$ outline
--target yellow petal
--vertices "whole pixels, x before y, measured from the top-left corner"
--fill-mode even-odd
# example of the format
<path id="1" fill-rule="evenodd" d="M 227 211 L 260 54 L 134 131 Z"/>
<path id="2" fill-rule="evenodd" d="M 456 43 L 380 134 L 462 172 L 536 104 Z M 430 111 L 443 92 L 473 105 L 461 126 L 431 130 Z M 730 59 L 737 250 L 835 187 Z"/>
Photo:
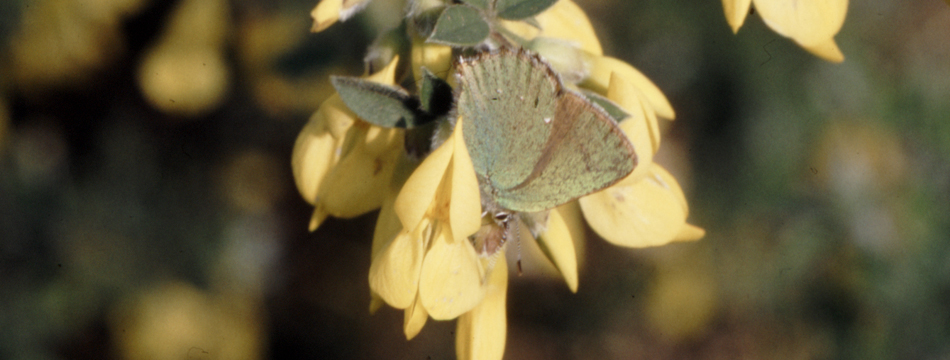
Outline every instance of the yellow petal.
<path id="1" fill-rule="evenodd" d="M 384 288 L 389 302 L 393 307 L 404 308 L 406 294 L 405 289 L 412 288 L 412 296 L 416 296 L 418 284 L 418 276 L 421 265 L 421 257 L 425 244 L 414 244 L 416 239 L 407 240 L 402 238 L 398 244 L 392 245 L 401 231 L 402 227 L 394 211 L 394 195 L 390 195 L 384 202 L 375 226 L 372 248 L 372 260 L 369 275 L 370 286 L 374 301 L 383 302 L 383 298 L 373 289 Z M 423 232 L 428 225 L 427 221 L 422 227 Z"/>
<path id="2" fill-rule="evenodd" d="M 446 171 L 451 160 L 455 148 L 453 138 L 452 136 L 425 158 L 408 179 L 400 191 L 395 204 L 396 213 L 405 228 L 414 228 L 422 219 L 434 201 L 436 193 L 446 175 Z"/>
<path id="3" fill-rule="evenodd" d="M 590 53 L 601 55 L 603 52 L 600 43 L 588 18 L 584 12 L 577 4 L 570 0 L 561 0 L 554 4 L 547 10 L 535 17 L 543 30 L 543 36 L 568 40 L 577 41 L 582 49 Z"/>
<path id="4" fill-rule="evenodd" d="M 396 128 L 384 128 L 376 126 L 368 126 L 365 136 L 365 140 L 363 144 L 365 148 L 365 152 L 369 155 L 376 156 L 389 153 L 393 151 L 400 152 L 403 150 L 402 143 L 403 130 Z"/>
<path id="5" fill-rule="evenodd" d="M 366 80 L 380 83 L 384 84 L 391 85 L 395 84 L 395 80 L 396 70 L 398 66 L 399 56 L 394 56 L 390 63 L 385 67 L 379 71 L 370 75 L 365 78 Z"/>
<path id="6" fill-rule="evenodd" d="M 485 297 L 481 304 L 459 317 L 456 334 L 456 346 L 457 360 L 501 360 L 504 353 L 507 326 L 506 317 L 506 299 L 508 276 L 507 262 L 500 261 L 492 272 L 488 281 Z"/>
<path id="7" fill-rule="evenodd" d="M 296 140 L 292 155 L 292 168 L 295 182 L 302 197 L 311 204 L 315 204 L 318 191 L 321 184 L 328 173 L 341 157 L 343 140 L 346 134 L 355 121 L 355 115 L 348 109 L 339 96 L 335 94 L 326 100 L 312 116 L 304 127 Z"/>
<path id="8" fill-rule="evenodd" d="M 322 204 L 325 211 L 333 217 L 348 218 L 361 215 L 380 207 L 388 191 L 380 191 L 388 188 L 395 167 L 399 160 L 403 146 L 402 129 L 383 129 L 361 123 L 362 126 L 354 126 L 350 131 L 354 139 L 354 146 L 327 175 L 320 187 L 317 199 Z M 372 142 L 367 142 L 367 136 L 372 131 L 388 133 L 390 135 L 380 135 Z M 375 144 L 381 140 L 384 144 Z"/>
<path id="9" fill-rule="evenodd" d="M 401 309 L 409 307 L 415 299 L 419 285 L 420 270 L 423 264 L 424 244 L 423 237 L 425 232 L 429 230 L 429 225 L 428 221 L 424 221 L 413 231 L 402 230 L 387 246 L 384 246 L 379 255 L 373 258 L 369 273 L 370 288 L 391 306 Z"/>
<path id="10" fill-rule="evenodd" d="M 572 201 L 557 207 L 558 212 L 565 224 L 568 228 L 574 245 L 574 250 L 578 268 L 582 268 L 585 260 L 586 232 L 586 225 L 578 202 Z"/>
<path id="11" fill-rule="evenodd" d="M 292 170 L 297 188 L 303 198 L 310 203 L 314 205 L 319 186 L 325 176 L 336 162 L 335 153 L 337 142 L 326 128 L 326 120 L 319 110 L 311 118 L 301 131 L 296 140 L 292 154 Z"/>
<path id="12" fill-rule="evenodd" d="M 591 71 L 589 77 L 579 85 L 604 94 L 608 91 L 611 74 L 615 72 L 621 77 L 631 84 L 641 92 L 650 106 L 656 113 L 660 117 L 671 120 L 675 118 L 675 112 L 665 96 L 659 88 L 643 74 L 633 67 L 625 62 L 611 57 L 593 56 L 589 56 L 588 61 L 591 65 Z"/>
<path id="13" fill-rule="evenodd" d="M 539 235 L 538 242 L 544 252 L 561 273 L 565 280 L 571 291 L 576 293 L 578 284 L 577 263 L 577 258 L 574 249 L 574 245 L 569 229 L 557 208 L 550 210 L 546 231 Z"/>
<path id="14" fill-rule="evenodd" d="M 416 297 L 416 301 L 413 302 L 412 306 L 406 308 L 404 315 L 404 332 L 408 340 L 413 339 L 421 330 L 427 321 L 428 315 L 419 297 Z"/>
<path id="15" fill-rule="evenodd" d="M 615 73 L 612 73 L 609 87 L 607 93 L 607 97 L 615 102 L 628 112 L 632 116 L 622 121 L 619 125 L 634 146 L 637 157 L 637 166 L 626 179 L 639 180 L 649 173 L 654 155 L 658 149 L 660 138 L 659 129 L 656 116 L 652 110 L 648 110 L 649 105 L 645 104 L 639 91 L 631 84 Z"/>
<path id="16" fill-rule="evenodd" d="M 652 161 L 656 151 L 655 147 L 649 146 L 653 142 L 652 135 L 659 135 L 651 131 L 650 123 L 656 123 L 656 117 L 651 111 L 644 112 L 645 121 L 639 121 L 636 119 L 628 119 L 620 123 L 619 126 L 630 139 L 634 143 L 635 151 L 637 155 L 637 166 L 632 173 L 625 178 L 622 182 L 638 181 L 649 174 L 653 162 Z M 647 140 L 646 144 L 639 143 Z M 650 138 L 649 140 L 644 138 Z"/>
<path id="17" fill-rule="evenodd" d="M 701 228 L 687 223 L 674 238 L 674 241 L 693 241 L 698 240 L 705 236 L 705 230 Z"/>
<path id="18" fill-rule="evenodd" d="M 412 47 L 412 69 L 414 78 L 416 83 L 420 83 L 422 76 L 421 67 L 424 66 L 435 75 L 443 79 L 447 78 L 451 75 L 452 55 L 452 48 L 449 46 L 431 43 L 426 43 L 424 39 L 414 39 Z"/>
<path id="19" fill-rule="evenodd" d="M 470 235 L 478 231 L 481 226 L 481 208 L 480 191 L 474 169 L 462 136 L 462 119 L 458 118 L 453 135 L 455 147 L 452 164 L 450 213 L 449 217 L 452 231 L 458 241 L 463 241 Z"/>
<path id="20" fill-rule="evenodd" d="M 812 46 L 824 43 L 833 37 L 840 29 L 843 24 L 846 15 L 848 4 L 848 0 L 754 0 L 754 6 L 765 23 L 776 32 L 782 35 L 793 39 L 803 46 Z"/>
<path id="21" fill-rule="evenodd" d="M 540 26 L 541 30 L 522 21 L 501 21 L 504 27 L 519 36 L 527 40 L 540 36 L 565 40 L 576 42 L 580 48 L 589 53 L 599 55 L 603 53 L 601 45 L 587 16 L 579 6 L 570 0 L 561 0 L 534 18 Z"/>
<path id="22" fill-rule="evenodd" d="M 743 24 L 745 19 L 749 12 L 750 5 L 752 0 L 722 0 L 725 16 L 734 33 L 736 33 Z"/>
<path id="23" fill-rule="evenodd" d="M 807 46 L 803 45 L 801 46 L 813 54 L 827 61 L 835 63 L 841 63 L 844 59 L 844 55 L 838 47 L 833 38 L 830 38 L 824 42 L 823 42 Z"/>
<path id="24" fill-rule="evenodd" d="M 666 169 L 654 163 L 654 167 L 653 171 L 656 176 L 653 180 L 660 184 L 662 184 L 668 188 L 673 197 L 678 203 L 686 214 L 688 214 L 688 204 L 685 195 L 677 181 Z"/>
<path id="25" fill-rule="evenodd" d="M 685 199 L 679 186 L 671 175 L 658 165 L 654 163 L 651 170 L 651 174 L 640 181 L 630 184 L 622 182 L 599 192 L 583 197 L 579 201 L 586 220 L 594 230 L 606 240 L 616 245 L 631 247 L 642 247 L 663 245 L 672 241 L 684 225 L 687 214 Z"/>
<path id="26" fill-rule="evenodd" d="M 451 231 L 447 227 L 442 226 L 425 256 L 423 262 L 419 288 L 419 294 L 423 304 L 433 319 L 440 320 L 452 319 L 470 310 L 482 300 L 486 290 L 482 285 L 482 272 L 478 263 L 478 257 L 470 241 L 455 241 L 452 237 Z"/>
<path id="27" fill-rule="evenodd" d="M 308 225 L 308 230 L 312 232 L 316 230 L 321 223 L 326 219 L 329 214 L 323 209 L 323 205 L 321 203 L 317 203 Z"/>
<path id="28" fill-rule="evenodd" d="M 226 96 L 231 76 L 225 51 L 226 35 L 230 26 L 230 2 L 219 0 L 182 0 L 166 20 L 161 36 L 144 53 L 136 74 L 142 95 L 153 106 L 163 111 L 180 115 L 195 116 L 212 111 Z M 83 36 L 69 32 L 65 41 L 71 45 Z M 107 39 L 99 37 L 106 34 L 97 32 L 95 38 L 108 43 Z M 46 24 L 55 28 L 58 24 Z"/>
<path id="29" fill-rule="evenodd" d="M 334 94 L 323 103 L 314 116 L 322 116 L 326 122 L 326 127 L 330 132 L 334 138 L 342 142 L 350 128 L 356 121 L 356 116 L 345 104 L 339 94 Z"/>
<path id="30" fill-rule="evenodd" d="M 384 303 L 383 299 L 377 294 L 376 293 L 371 291 L 371 299 L 369 307 L 369 312 L 371 315 L 373 314 L 381 308 Z"/>
<path id="31" fill-rule="evenodd" d="M 390 193 L 384 200 L 375 225 L 371 253 L 373 259 L 399 234 L 402 229 L 401 223 L 395 213 L 394 207 L 395 199 L 395 194 Z"/>
<path id="32" fill-rule="evenodd" d="M 560 39 L 545 37 L 537 37 L 524 45 L 524 47 L 537 53 L 560 75 L 563 81 L 573 84 L 577 83 L 588 77 L 590 70 L 590 65 L 588 61 L 589 54 L 579 48 L 577 43 Z"/>
<path id="33" fill-rule="evenodd" d="M 645 324 L 667 341 L 675 342 L 701 338 L 713 328 L 718 308 L 717 287 L 716 280 L 711 274 L 712 270 L 699 259 L 694 259 L 691 263 L 669 270 L 660 269 L 654 281 L 654 286 L 648 290 L 644 302 Z"/>
<path id="34" fill-rule="evenodd" d="M 314 22 L 310 31 L 315 33 L 322 31 L 339 20 L 342 7 L 343 0 L 321 0 L 319 4 L 312 10 L 310 14 Z"/>

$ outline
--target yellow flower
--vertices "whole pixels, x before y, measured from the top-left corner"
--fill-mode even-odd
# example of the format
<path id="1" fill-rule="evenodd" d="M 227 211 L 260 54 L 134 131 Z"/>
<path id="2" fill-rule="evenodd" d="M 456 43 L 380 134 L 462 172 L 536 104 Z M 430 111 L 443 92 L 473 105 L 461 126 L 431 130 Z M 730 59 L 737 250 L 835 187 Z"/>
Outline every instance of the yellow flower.
<path id="1" fill-rule="evenodd" d="M 311 16 L 314 22 L 310 31 L 315 33 L 324 30 L 338 21 L 345 21 L 368 5 L 371 0 L 321 0 L 315 8 L 311 12 Z"/>
<path id="2" fill-rule="evenodd" d="M 575 215 L 571 212 L 569 212 L 565 206 L 562 206 L 551 210 L 547 215 L 546 227 L 538 235 L 537 242 L 541 249 L 562 276 L 571 291 L 576 293 L 578 286 L 578 272 L 577 274 L 578 260 L 574 245 L 574 239 L 567 222 L 567 217 Z"/>
<path id="3" fill-rule="evenodd" d="M 371 312 L 384 303 L 404 311 L 404 331 L 409 340 L 419 333 L 428 319 L 445 320 L 457 318 L 456 349 L 458 359 L 500 359 L 504 352 L 506 333 L 506 300 L 508 268 L 505 258 L 506 243 L 487 241 L 504 229 L 494 222 L 494 214 L 483 214 L 478 181 L 462 135 L 464 118 L 455 119 L 454 129 L 436 130 L 434 150 L 413 170 L 415 162 L 402 151 L 404 130 L 381 129 L 361 121 L 335 96 L 326 101 L 299 137 L 294 152 L 295 179 L 303 197 L 316 206 L 312 228 L 326 216 L 350 217 L 381 207 L 374 234 L 371 265 L 368 277 L 372 295 Z M 652 161 L 660 142 L 658 118 L 672 119 L 676 116 L 666 97 L 647 77 L 625 62 L 602 55 L 601 47 L 585 14 L 571 0 L 562 0 L 535 18 L 541 30 L 519 22 L 502 22 L 509 36 L 519 37 L 542 54 L 569 83 L 605 95 L 632 115 L 619 124 L 636 148 L 639 165 L 629 176 L 611 187 L 579 199 L 579 207 L 595 231 L 614 244 L 634 247 L 662 245 L 671 241 L 699 239 L 704 231 L 686 223 L 688 208 L 682 190 L 669 173 Z M 523 221 L 537 240 L 539 246 L 564 278 L 571 292 L 578 288 L 577 254 L 570 226 L 579 215 L 572 204 L 542 212 L 515 214 L 515 222 Z M 451 73 L 451 47 L 424 43 L 416 38 L 411 49 L 412 74 L 418 82 L 422 65 L 443 78 Z M 345 0 L 325 0 L 314 10 L 315 26 L 320 30 L 340 18 Z M 373 75 L 376 81 L 392 85 L 397 59 L 379 74 Z"/>
<path id="4" fill-rule="evenodd" d="M 452 48 L 446 45 L 431 43 L 427 43 L 422 39 L 414 39 L 411 52 L 412 58 L 412 70 L 415 82 L 418 83 L 422 80 L 422 72 L 421 68 L 424 66 L 435 75 L 444 79 L 448 78 L 451 81 L 455 80 L 451 78 L 452 68 Z"/>
<path id="5" fill-rule="evenodd" d="M 795 41 L 801 46 L 815 55 L 832 62 L 842 62 L 844 57 L 833 38 L 842 26 L 846 15 L 848 4 L 848 0 L 753 0 L 723 0 L 723 5 L 726 18 L 735 33 L 742 26 L 752 4 L 765 23 L 776 32 Z"/>
<path id="6" fill-rule="evenodd" d="M 498 341 L 479 341 L 484 335 L 494 339 L 498 335 L 485 330 L 499 331 L 492 326 L 484 325 L 504 321 L 504 293 L 507 281 L 507 270 L 504 264 L 503 249 L 490 258 L 479 255 L 469 237 L 481 227 L 481 201 L 474 170 L 462 137 L 462 119 L 458 119 L 452 135 L 427 157 L 409 177 L 395 198 L 391 196 L 383 206 L 374 235 L 373 256 L 369 277 L 371 290 L 389 305 L 406 310 L 404 328 L 408 338 L 414 337 L 420 330 L 429 316 L 437 320 L 452 319 L 463 315 L 459 333 L 475 337 L 475 341 L 471 343 L 461 337 L 457 341 L 466 343 L 471 351 L 489 351 L 481 343 L 490 348 L 498 345 Z"/>
<path id="7" fill-rule="evenodd" d="M 505 306 L 508 276 L 504 245 L 489 257 L 478 253 L 469 237 L 481 228 L 481 201 L 474 170 L 462 137 L 462 119 L 458 119 L 452 135 L 423 161 L 405 183 L 397 196 L 384 203 L 374 234 L 372 263 L 369 276 L 370 286 L 374 294 L 393 307 L 405 309 L 404 331 L 409 340 L 418 334 L 429 316 L 437 320 L 457 318 L 456 349 L 458 359 L 499 359 L 503 356 L 506 334 L 506 313 Z M 556 266 L 564 272 L 570 288 L 575 291 L 577 287 L 576 261 L 570 235 L 555 209 L 550 215 L 548 230 L 539 240 L 552 255 Z"/>
<path id="8" fill-rule="evenodd" d="M 560 0 L 535 18 L 540 29 L 521 21 L 500 21 L 503 26 L 515 34 L 527 40 L 533 39 L 537 37 L 543 37 L 559 39 L 573 42 L 582 50 L 597 55 L 602 55 L 602 49 L 591 24 L 588 18 L 581 8 L 571 0 Z"/>
<path id="9" fill-rule="evenodd" d="M 371 125 L 359 119 L 348 108 L 336 93 L 321 105 L 297 138 L 292 155 L 292 165 L 295 181 L 302 197 L 316 206 L 309 227 L 312 232 L 328 215 L 343 218 L 354 217 L 379 208 L 386 194 L 377 190 L 388 185 L 403 148 L 403 129 L 386 129 Z M 383 70 L 368 77 L 369 80 L 393 85 L 398 56 Z"/>
<path id="10" fill-rule="evenodd" d="M 471 309 L 483 296 L 481 285 L 483 277 L 474 247 L 467 237 L 476 232 L 481 225 L 481 208 L 477 181 L 469 157 L 461 139 L 461 130 L 457 123 L 454 133 L 424 160 L 408 179 L 392 203 L 392 208 L 384 207 L 377 225 L 374 254 L 370 272 L 370 288 L 389 304 L 397 308 L 408 308 L 419 296 L 427 312 L 437 319 L 453 318 Z M 395 237 L 387 238 L 397 228 L 401 229 Z"/>
<path id="11" fill-rule="evenodd" d="M 588 57 L 602 55 L 602 49 L 591 24 L 582 9 L 570 0 L 560 0 L 535 18 L 539 27 L 532 26 L 522 21 L 501 21 L 502 26 L 515 36 L 520 37 L 520 41 L 525 41 L 524 46 L 542 56 L 560 75 L 563 80 L 570 83 L 575 83 L 587 77 L 591 69 L 591 65 Z"/>
<path id="12" fill-rule="evenodd" d="M 605 95 L 608 91 L 613 73 L 625 82 L 630 83 L 649 107 L 645 110 L 665 119 L 674 120 L 675 112 L 665 96 L 659 88 L 642 73 L 627 63 L 617 59 L 605 56 L 598 56 L 594 54 L 587 54 L 587 60 L 590 64 L 591 70 L 589 76 L 578 85 Z M 655 136 L 656 142 L 655 147 L 659 145 L 659 135 L 655 122 L 651 127 L 657 132 Z"/>
<path id="13" fill-rule="evenodd" d="M 627 177 L 611 187 L 578 199 L 585 218 L 594 230 L 608 241 L 616 245 L 632 247 L 658 246 L 677 240 L 696 240 L 704 235 L 703 230 L 686 223 L 688 208 L 684 194 L 675 179 L 665 169 L 651 160 L 659 147 L 660 136 L 657 120 L 657 112 L 667 113 L 672 116 L 672 109 L 663 94 L 647 78 L 627 64 L 615 59 L 599 58 L 604 69 L 595 70 L 586 83 L 595 88 L 602 88 L 602 72 L 611 71 L 605 95 L 627 111 L 631 116 L 619 124 L 634 146 L 638 159 L 637 168 Z M 656 112 L 655 107 L 662 109 Z"/>
<path id="14" fill-rule="evenodd" d="M 503 355 L 506 339 L 507 322 L 506 317 L 506 297 L 508 278 L 508 271 L 507 264 L 502 257 L 491 273 L 486 285 L 484 298 L 481 303 L 470 311 L 460 316 L 457 322 L 456 339 L 456 352 L 458 360 L 481 359 L 501 359 Z"/>

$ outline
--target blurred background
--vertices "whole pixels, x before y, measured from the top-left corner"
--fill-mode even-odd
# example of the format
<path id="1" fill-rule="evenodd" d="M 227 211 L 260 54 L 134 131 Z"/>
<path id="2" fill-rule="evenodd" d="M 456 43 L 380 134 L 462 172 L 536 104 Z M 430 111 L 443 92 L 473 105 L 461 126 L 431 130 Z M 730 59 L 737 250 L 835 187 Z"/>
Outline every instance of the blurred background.
<path id="1" fill-rule="evenodd" d="M 453 359 L 455 322 L 429 322 L 418 337 L 407 342 L 402 332 L 402 312 L 386 307 L 370 316 L 367 277 L 375 212 L 352 220 L 329 220 L 315 233 L 306 232 L 311 207 L 296 194 L 289 163 L 295 136 L 330 91 L 329 74 L 361 75 L 363 51 L 375 36 L 397 23 L 402 5 L 380 0 L 352 20 L 318 34 L 308 33 L 314 0 L 17 0 L 0 2 L 0 354 L 0 359 Z M 677 112 L 676 122 L 667 122 L 658 160 L 681 181 L 691 206 L 690 222 L 707 229 L 704 240 L 648 249 L 616 248 L 587 230 L 578 294 L 572 294 L 561 281 L 526 267 L 523 277 L 513 273 L 509 291 L 507 359 L 950 359 L 950 8 L 943 1 L 853 0 L 837 41 L 846 57 L 844 64 L 824 63 L 768 29 L 754 13 L 736 36 L 728 27 L 719 1 L 578 1 L 591 18 L 607 54 L 626 60 L 643 71 L 666 93 Z"/>

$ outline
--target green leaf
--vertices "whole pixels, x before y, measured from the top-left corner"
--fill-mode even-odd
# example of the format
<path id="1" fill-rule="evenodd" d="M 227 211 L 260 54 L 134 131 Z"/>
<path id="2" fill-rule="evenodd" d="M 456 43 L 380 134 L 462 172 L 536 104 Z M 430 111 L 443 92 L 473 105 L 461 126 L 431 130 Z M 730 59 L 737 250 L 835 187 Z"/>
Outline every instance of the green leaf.
<path id="1" fill-rule="evenodd" d="M 412 30 L 419 36 L 423 38 L 427 38 L 431 35 L 440 16 L 446 7 L 444 6 L 437 6 L 420 12 L 407 19 Z"/>
<path id="2" fill-rule="evenodd" d="M 498 17 L 509 20 L 518 20 L 534 16 L 542 12 L 558 1 L 556 0 L 498 0 L 495 7 Z"/>
<path id="3" fill-rule="evenodd" d="M 449 84 L 440 78 L 436 76 L 426 68 L 422 66 L 423 74 L 419 90 L 420 108 L 430 116 L 437 117 L 447 114 L 451 109 L 454 101 L 453 90 Z"/>
<path id="4" fill-rule="evenodd" d="M 613 119 L 618 123 L 631 115 L 611 100 L 601 95 L 589 90 L 581 90 L 581 93 L 589 100 L 600 107 Z"/>
<path id="5" fill-rule="evenodd" d="M 489 0 L 462 0 L 462 2 L 479 9 L 484 11 L 488 10 Z"/>
<path id="6" fill-rule="evenodd" d="M 460 47 L 467 46 L 473 46 L 478 44 L 488 37 L 490 30 L 489 25 L 479 10 L 472 7 L 461 5 L 454 5 L 446 8 L 440 16 L 431 35 L 427 41 Z"/>
<path id="7" fill-rule="evenodd" d="M 345 104 L 359 117 L 365 121 L 381 127 L 391 128 L 395 127 L 406 128 L 412 127 L 419 123 L 424 121 L 424 116 L 417 111 L 419 103 L 417 99 L 412 97 L 402 88 L 395 86 L 382 84 L 353 77 L 332 76 L 331 81 Z"/>

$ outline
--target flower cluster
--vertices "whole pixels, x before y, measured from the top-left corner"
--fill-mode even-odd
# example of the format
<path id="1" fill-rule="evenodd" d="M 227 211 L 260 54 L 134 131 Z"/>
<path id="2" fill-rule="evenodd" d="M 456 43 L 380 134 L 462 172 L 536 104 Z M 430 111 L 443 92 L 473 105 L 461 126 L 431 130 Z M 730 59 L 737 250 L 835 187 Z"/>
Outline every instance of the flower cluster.
<path id="1" fill-rule="evenodd" d="M 302 196 L 316 207 L 309 228 L 313 230 L 328 216 L 350 218 L 381 208 L 374 233 L 369 281 L 373 296 L 371 311 L 385 304 L 405 311 L 404 332 L 411 340 L 429 319 L 446 320 L 457 318 L 456 349 L 459 359 L 500 359 L 504 350 L 506 321 L 505 306 L 508 275 L 504 242 L 486 243 L 484 239 L 491 236 L 492 214 L 484 213 L 479 185 L 462 132 L 463 119 L 444 119 L 431 126 L 431 141 L 422 158 L 411 153 L 410 129 L 380 127 L 357 116 L 337 94 L 326 100 L 300 133 L 293 152 L 294 177 Z M 566 85 L 601 95 L 624 110 L 628 116 L 618 124 L 634 146 L 638 162 L 634 171 L 612 186 L 577 199 L 585 219 L 596 232 L 612 244 L 629 247 L 643 247 L 702 238 L 704 230 L 686 223 L 689 208 L 678 182 L 652 158 L 660 146 L 659 118 L 670 120 L 676 115 L 663 93 L 645 75 L 623 61 L 605 55 L 584 12 L 570 0 L 560 0 L 534 15 L 531 22 L 502 19 L 491 25 L 496 34 L 467 49 L 490 52 L 488 44 L 500 38 L 537 53 L 557 71 Z M 539 244 L 573 292 L 577 290 L 577 258 L 568 225 L 576 214 L 559 208 L 552 208 L 535 232 Z M 440 34 L 436 29 L 428 41 L 415 37 L 407 42 L 410 71 L 417 83 L 423 78 L 423 66 L 454 84 L 453 47 L 431 40 Z M 361 7 L 366 1 L 323 0 L 313 12 L 315 32 L 323 29 Z M 382 85 L 398 84 L 399 51 L 393 51 L 385 67 L 364 79 Z M 422 15 L 431 1 L 416 1 L 410 11 Z"/>

